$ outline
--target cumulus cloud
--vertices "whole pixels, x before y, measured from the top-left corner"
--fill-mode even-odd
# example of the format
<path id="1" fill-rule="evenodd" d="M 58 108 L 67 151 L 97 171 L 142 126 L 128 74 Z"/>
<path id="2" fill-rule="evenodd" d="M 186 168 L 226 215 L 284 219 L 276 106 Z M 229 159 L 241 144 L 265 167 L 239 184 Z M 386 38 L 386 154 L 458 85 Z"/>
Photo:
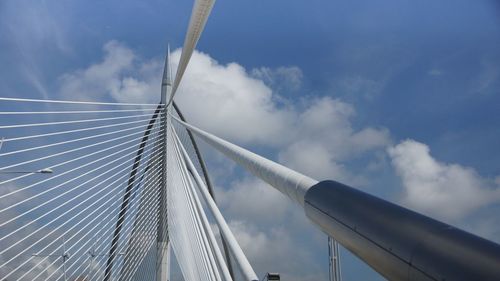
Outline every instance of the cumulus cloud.
<path id="1" fill-rule="evenodd" d="M 193 55 L 176 97 L 176 99 L 192 122 L 213 133 L 240 143 L 279 144 L 289 138 L 291 133 L 289 129 L 295 117 L 290 108 L 280 108 L 274 99 L 272 90 L 262 81 L 252 77 L 242 66 L 236 63 L 230 63 L 226 65 L 221 65 L 209 56 L 196 51 Z M 175 63 L 180 56 L 180 51 L 176 50 L 171 56 Z"/>
<path id="2" fill-rule="evenodd" d="M 392 163 L 397 173 L 401 177 L 405 190 L 403 200 L 409 207 L 440 218 L 454 220 L 462 217 L 479 208 L 495 202 L 500 202 L 500 186 L 492 181 L 481 177 L 474 169 L 456 164 L 443 163 L 433 158 L 427 145 L 413 140 L 406 140 L 388 149 L 388 153 L 392 159 Z"/>
<path id="3" fill-rule="evenodd" d="M 148 61 L 140 59 L 133 51 L 117 41 L 110 41 L 104 45 L 103 50 L 105 54 L 103 60 L 84 69 L 77 70 L 73 72 L 65 74 L 60 77 L 60 96 L 67 99 L 92 100 L 100 100 L 105 97 L 112 97 L 114 100 L 126 102 L 157 102 L 159 99 L 160 79 L 161 73 L 159 70 L 161 64 L 157 61 Z"/>
<path id="4" fill-rule="evenodd" d="M 218 197 L 220 205 L 224 206 L 225 211 L 233 217 L 240 220 L 251 221 L 268 224 L 279 223 L 284 219 L 290 204 L 289 205 L 288 199 L 275 190 L 271 188 L 264 182 L 254 178 L 246 178 L 232 182 L 230 190 L 217 190 Z"/>
<path id="5" fill-rule="evenodd" d="M 343 163 L 351 158 L 366 152 L 383 148 L 390 143 L 390 137 L 387 130 L 367 127 L 360 130 L 355 130 L 352 125 L 351 120 L 355 115 L 355 110 L 351 105 L 336 99 L 326 97 L 314 100 L 306 110 L 300 113 L 294 128 L 296 134 L 291 142 L 279 155 L 280 161 L 297 170 L 319 179 L 332 178 L 353 184 L 362 184 L 362 179 L 349 173 Z"/>

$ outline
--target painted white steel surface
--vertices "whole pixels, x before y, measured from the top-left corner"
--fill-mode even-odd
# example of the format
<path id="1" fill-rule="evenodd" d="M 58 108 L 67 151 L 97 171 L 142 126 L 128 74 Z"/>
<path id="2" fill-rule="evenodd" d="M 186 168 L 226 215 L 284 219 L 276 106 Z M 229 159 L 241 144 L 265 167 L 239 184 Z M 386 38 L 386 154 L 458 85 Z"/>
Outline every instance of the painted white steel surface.
<path id="1" fill-rule="evenodd" d="M 157 281 L 166 281 L 170 280 L 170 243 L 167 237 L 161 237 L 168 240 L 159 242 L 158 241 L 157 248 L 157 258 L 159 263 L 157 267 L 156 266 Z M 170 46 L 168 46 L 165 61 L 161 87 L 161 103 L 165 104 L 168 95 L 171 91 L 171 71 L 170 50 Z M 164 124 L 164 130 L 163 134 L 164 141 L 163 145 L 167 146 L 167 119 L 168 117 L 167 112 L 168 108 L 165 106 L 163 110 L 164 112 L 163 120 Z M 167 162 L 167 148 L 165 147 L 163 158 L 164 164 L 163 176 L 166 178 L 167 174 L 166 168 Z M 162 216 L 166 214 L 162 209 L 161 211 L 159 220 L 160 219 L 167 223 L 167 218 Z M 162 231 L 158 231 L 158 235 L 164 235 Z M 164 186 L 165 190 L 168 186 Z"/>
<path id="2" fill-rule="evenodd" d="M 163 76 L 162 75 L 161 94 L 161 104 L 165 104 L 166 101 L 171 92 L 172 82 L 172 73 L 171 66 L 170 51 L 170 47 L 168 44 L 166 59 L 165 57 Z"/>
<path id="3" fill-rule="evenodd" d="M 186 35 L 182 52 L 180 60 L 178 66 L 168 103 L 169 104 L 171 103 L 179 85 L 193 52 L 199 39 L 215 2 L 215 0 L 196 0 L 194 4 L 189 24 L 188 30 Z"/>
<path id="4" fill-rule="evenodd" d="M 304 206 L 304 197 L 307 190 L 318 182 L 318 181 L 290 169 L 247 150 L 206 132 L 180 120 L 173 116 L 171 117 L 184 126 L 196 135 L 231 159 L 239 164 L 256 176 L 260 178 L 302 206 Z"/>

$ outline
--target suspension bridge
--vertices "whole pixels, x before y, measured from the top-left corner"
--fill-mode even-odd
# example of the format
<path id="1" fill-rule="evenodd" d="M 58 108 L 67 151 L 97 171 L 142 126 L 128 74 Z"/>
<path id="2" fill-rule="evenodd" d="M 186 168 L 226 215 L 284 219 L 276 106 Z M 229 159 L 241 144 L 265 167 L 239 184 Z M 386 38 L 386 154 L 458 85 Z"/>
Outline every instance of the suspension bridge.
<path id="1" fill-rule="evenodd" d="M 214 4 L 214 0 L 195 0 L 180 60 L 175 75 L 172 70 L 169 50 L 166 56 L 158 104 L 34 99 L 0 96 L 0 280 L 171 280 L 171 265 L 175 257 L 184 280 L 279 280 L 279 274 L 272 273 L 257 275 L 217 205 L 216 195 L 205 163 L 197 142 L 202 141 L 285 195 L 306 213 L 313 227 L 318 227 L 329 236 L 328 243 L 331 281 L 341 281 L 339 243 L 389 280 L 500 280 L 500 246 L 494 243 L 332 180 L 318 181 L 249 151 L 190 124 L 175 102 L 175 95 Z"/>

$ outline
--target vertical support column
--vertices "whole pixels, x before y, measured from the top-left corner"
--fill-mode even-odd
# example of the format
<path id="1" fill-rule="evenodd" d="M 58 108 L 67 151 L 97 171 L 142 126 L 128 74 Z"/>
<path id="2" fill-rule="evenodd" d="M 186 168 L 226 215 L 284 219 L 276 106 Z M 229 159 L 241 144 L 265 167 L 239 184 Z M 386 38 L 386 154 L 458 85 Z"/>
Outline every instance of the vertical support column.
<path id="1" fill-rule="evenodd" d="M 163 134 L 162 138 L 163 142 L 163 149 L 161 150 L 162 164 L 162 175 L 161 182 L 159 186 L 160 204 L 158 216 L 157 245 L 157 254 L 156 277 L 156 281 L 168 281 L 170 273 L 169 267 L 170 263 L 170 248 L 168 234 L 167 211 L 167 164 L 167 122 L 169 107 L 166 106 L 167 97 L 171 92 L 171 79 L 170 56 L 170 50 L 168 46 L 167 55 L 165 61 L 164 70 L 161 88 L 161 103 L 164 104 L 162 111 L 163 116 L 162 116 L 161 120 L 163 128 Z"/>
<path id="2" fill-rule="evenodd" d="M 340 281 L 342 280 L 341 271 L 340 260 L 340 256 L 338 242 L 334 239 L 332 237 L 328 236 L 328 241 L 329 263 L 329 280 L 332 281 Z"/>

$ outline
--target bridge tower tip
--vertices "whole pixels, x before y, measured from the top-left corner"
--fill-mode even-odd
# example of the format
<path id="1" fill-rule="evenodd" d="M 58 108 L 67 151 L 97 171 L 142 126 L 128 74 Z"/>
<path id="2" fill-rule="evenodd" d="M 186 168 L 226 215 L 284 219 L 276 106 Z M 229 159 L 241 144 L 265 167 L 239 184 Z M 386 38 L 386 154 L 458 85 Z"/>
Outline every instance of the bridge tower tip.
<path id="1" fill-rule="evenodd" d="M 169 94 L 172 83 L 172 73 L 170 59 L 170 46 L 168 43 L 167 48 L 167 50 L 165 58 L 163 75 L 162 79 L 161 90 L 161 103 L 164 104 L 167 102 L 167 95 Z"/>

